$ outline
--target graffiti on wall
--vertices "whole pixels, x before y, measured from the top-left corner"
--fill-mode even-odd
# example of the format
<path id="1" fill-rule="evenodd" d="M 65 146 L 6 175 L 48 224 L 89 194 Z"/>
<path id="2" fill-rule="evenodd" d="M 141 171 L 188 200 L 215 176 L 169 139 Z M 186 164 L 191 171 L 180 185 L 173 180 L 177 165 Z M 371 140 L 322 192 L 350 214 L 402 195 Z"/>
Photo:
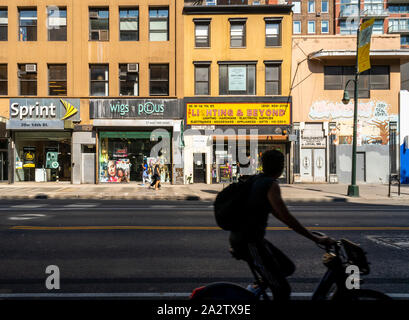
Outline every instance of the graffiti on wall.
<path id="1" fill-rule="evenodd" d="M 398 115 L 391 113 L 391 105 L 383 101 L 372 100 L 368 102 L 359 103 L 358 108 L 357 141 L 357 145 L 368 144 L 379 144 L 386 145 L 389 141 L 389 121 L 397 121 Z M 335 144 L 351 144 L 353 132 L 353 117 L 354 107 L 353 102 L 346 105 L 340 102 L 322 101 L 317 101 L 312 104 L 309 113 L 309 119 L 314 120 L 329 121 L 336 122 L 336 127 L 332 133 L 336 135 Z"/>

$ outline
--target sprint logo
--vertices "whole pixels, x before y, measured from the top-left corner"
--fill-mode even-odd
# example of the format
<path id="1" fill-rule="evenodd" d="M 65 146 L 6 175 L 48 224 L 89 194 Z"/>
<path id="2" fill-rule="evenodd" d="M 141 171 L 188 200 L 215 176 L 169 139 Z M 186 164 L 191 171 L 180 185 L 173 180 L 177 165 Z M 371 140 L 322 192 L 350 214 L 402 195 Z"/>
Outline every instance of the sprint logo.
<path id="1" fill-rule="evenodd" d="M 61 99 L 60 100 L 66 110 L 66 113 L 61 120 L 65 120 L 76 114 L 78 111 L 78 109 L 76 108 L 68 102 Z"/>

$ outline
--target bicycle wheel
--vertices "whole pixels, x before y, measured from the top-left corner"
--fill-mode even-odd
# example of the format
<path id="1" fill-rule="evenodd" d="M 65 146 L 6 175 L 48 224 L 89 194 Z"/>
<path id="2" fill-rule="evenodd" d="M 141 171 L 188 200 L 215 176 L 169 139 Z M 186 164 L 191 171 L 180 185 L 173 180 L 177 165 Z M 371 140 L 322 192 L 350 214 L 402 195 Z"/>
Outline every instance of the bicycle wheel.
<path id="1" fill-rule="evenodd" d="M 367 289 L 358 289 L 356 290 L 348 290 L 347 293 L 346 293 L 342 295 L 338 295 L 334 296 L 334 300 L 343 301 L 367 301 L 365 300 L 372 301 L 381 301 L 392 300 L 392 298 L 385 294 L 381 292 L 373 290 Z"/>

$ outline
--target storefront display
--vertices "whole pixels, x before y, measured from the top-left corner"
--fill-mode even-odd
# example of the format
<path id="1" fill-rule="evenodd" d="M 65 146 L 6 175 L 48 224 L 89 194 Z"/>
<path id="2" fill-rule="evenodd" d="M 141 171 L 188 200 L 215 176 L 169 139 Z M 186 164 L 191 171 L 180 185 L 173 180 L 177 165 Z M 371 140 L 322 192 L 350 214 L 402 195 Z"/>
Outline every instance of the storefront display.
<path id="1" fill-rule="evenodd" d="M 49 182 L 54 181 L 71 181 L 71 132 L 15 132 L 15 181 L 22 181 Z"/>
<path id="2" fill-rule="evenodd" d="M 158 138 L 152 137 L 151 131 L 137 131 L 133 132 L 99 132 L 100 139 L 99 172 L 99 182 L 111 182 L 115 183 L 128 182 L 137 182 L 142 181 L 143 167 L 144 163 L 148 165 L 148 171 L 152 173 L 155 165 L 158 164 L 160 168 L 162 182 L 171 182 L 171 150 L 166 148 L 161 149 L 157 157 L 150 157 L 152 149 L 158 142 Z"/>

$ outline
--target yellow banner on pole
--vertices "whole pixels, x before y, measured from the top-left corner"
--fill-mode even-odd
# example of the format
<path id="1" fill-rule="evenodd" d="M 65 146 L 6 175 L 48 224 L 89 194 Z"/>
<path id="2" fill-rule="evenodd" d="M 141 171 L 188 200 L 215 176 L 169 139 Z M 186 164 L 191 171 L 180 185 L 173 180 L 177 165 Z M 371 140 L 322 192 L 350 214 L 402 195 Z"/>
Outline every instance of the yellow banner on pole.
<path id="1" fill-rule="evenodd" d="M 373 26 L 375 19 L 371 19 L 361 24 L 360 31 L 358 51 L 358 72 L 360 73 L 365 71 L 371 68 L 370 61 L 370 50 L 371 38 Z"/>

